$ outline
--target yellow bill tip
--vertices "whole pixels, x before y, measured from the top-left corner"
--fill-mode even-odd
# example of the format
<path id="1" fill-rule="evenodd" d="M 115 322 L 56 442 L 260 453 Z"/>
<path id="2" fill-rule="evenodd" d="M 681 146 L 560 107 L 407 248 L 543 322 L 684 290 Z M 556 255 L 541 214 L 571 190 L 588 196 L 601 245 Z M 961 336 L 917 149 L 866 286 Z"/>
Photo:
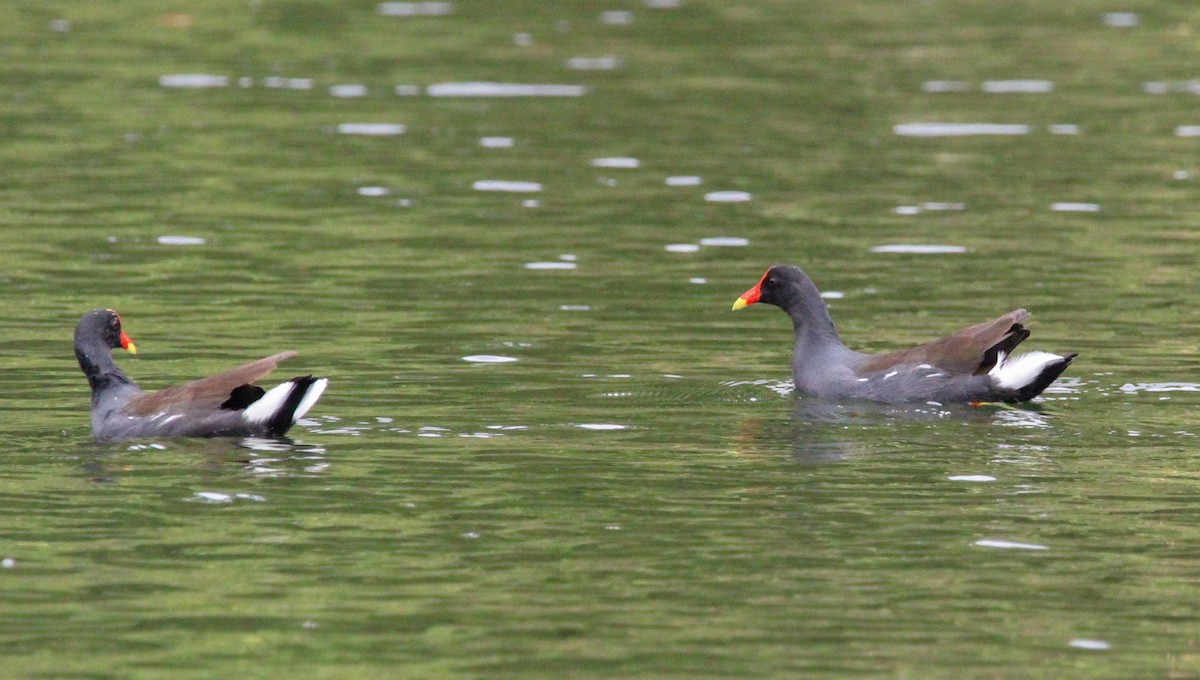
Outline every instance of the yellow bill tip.
<path id="1" fill-rule="evenodd" d="M 744 297 L 740 297 L 732 304 L 732 310 L 735 311 L 742 309 L 750 304 Z"/>

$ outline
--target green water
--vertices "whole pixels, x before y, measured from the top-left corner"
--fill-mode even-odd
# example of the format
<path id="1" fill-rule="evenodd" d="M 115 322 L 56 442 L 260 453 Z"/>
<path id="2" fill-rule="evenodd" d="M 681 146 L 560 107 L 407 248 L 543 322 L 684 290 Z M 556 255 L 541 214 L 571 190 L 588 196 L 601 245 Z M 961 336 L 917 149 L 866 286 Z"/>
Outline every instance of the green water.
<path id="1" fill-rule="evenodd" d="M 1196 508 L 1198 143 L 1175 129 L 1200 124 L 1195 95 L 1177 90 L 1196 75 L 1200 17 L 1189 3 L 703 2 L 656 10 L 639 3 L 456 2 L 450 16 L 382 17 L 371 2 L 198 2 L 7 2 L 0 6 L 0 289 L 6 309 L 0 502 L 0 664 L 9 678 L 706 677 L 1094 678 L 1200 677 L 1200 515 Z M 803 265 L 825 291 L 846 341 L 863 350 L 897 349 L 1023 305 L 1034 312 L 1029 348 L 1081 352 L 1080 359 L 1034 409 L 890 409 L 824 405 L 782 394 L 791 342 L 786 319 L 773 308 L 729 312 L 730 303 L 777 260 Z M 288 348 L 302 352 L 284 370 L 330 377 L 330 390 L 287 443 L 162 440 L 99 446 L 89 440 L 88 391 L 70 350 L 74 322 L 85 309 L 116 307 L 142 352 L 117 360 L 148 389 L 167 386 Z M 586 85 L 585 97 L 489 99 L 395 95 L 394 86 L 467 81 Z M 1028 124 L 1028 135 L 913 139 L 892 128 L 915 122 Z M 985 80 L 1053 80 L 1050 94 L 986 94 Z M 161 87 L 160 75 L 224 75 L 229 84 L 212 90 Z M 882 244 L 961 245 L 967 253 L 923 255 L 871 253 Z M 403 123 L 405 134 L 377 138 L 336 133 L 343 123 Z M 664 246 L 723 235 L 750 243 L 675 254 Z M 477 180 L 540 182 L 537 194 L 474 191 Z M 572 71 L 570 57 L 619 57 L 617 70 Z M 311 78 L 312 89 L 266 88 L 266 77 Z M 1135 28 L 1105 26 L 1114 8 L 1138 12 Z M 593 168 L 592 158 L 637 157 L 638 168 Z M 967 92 L 926 93 L 923 82 L 960 80 Z M 706 202 L 712 191 L 748 191 L 747 203 Z M 331 97 L 330 86 L 363 84 L 364 97 Z M 1052 211 L 1058 202 L 1097 204 L 1099 212 Z M 526 262 L 570 262 L 575 270 L 526 269 Z M 702 186 L 667 186 L 666 177 L 702 176 Z M 602 22 L 609 10 L 630 10 L 630 24 Z M 164 235 L 203 239 L 193 246 L 158 242 Z M 509 363 L 470 363 L 476 354 L 512 357 Z M 479 145 L 493 136 L 513 138 L 507 149 Z M 901 209 L 960 202 L 962 210 Z"/>

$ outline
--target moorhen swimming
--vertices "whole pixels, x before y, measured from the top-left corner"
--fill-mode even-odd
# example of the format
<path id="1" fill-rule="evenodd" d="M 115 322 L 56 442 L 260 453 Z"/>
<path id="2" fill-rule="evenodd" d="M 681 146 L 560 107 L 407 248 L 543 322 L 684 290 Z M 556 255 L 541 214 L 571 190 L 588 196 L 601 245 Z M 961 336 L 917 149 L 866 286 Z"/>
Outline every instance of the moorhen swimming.
<path id="1" fill-rule="evenodd" d="M 1047 388 L 1075 359 L 1075 353 L 1064 356 L 1038 351 L 1012 356 L 1013 349 L 1031 334 L 1021 323 L 1029 314 L 1022 308 L 912 349 L 882 354 L 865 354 L 848 349 L 842 342 L 818 290 L 807 274 L 795 266 L 777 265 L 770 268 L 759 282 L 734 302 L 734 311 L 759 302 L 780 306 L 792 319 L 795 335 L 792 369 L 796 391 L 828 399 L 859 398 L 890 403 L 937 401 L 941 403 L 1022 402 L 1030 400 Z"/>
<path id="2" fill-rule="evenodd" d="M 315 404 L 327 385 L 327 378 L 296 377 L 267 391 L 253 383 L 271 372 L 279 362 L 297 355 L 294 351 L 282 352 L 207 378 L 151 393 L 145 392 L 118 368 L 112 358 L 112 350 L 119 347 L 136 354 L 136 345 L 122 329 L 120 316 L 114 311 L 97 309 L 83 315 L 75 329 L 75 353 L 81 368 L 88 379 L 92 394 L 92 434 L 95 439 L 110 441 L 135 437 L 164 436 L 212 437 L 223 436 L 281 436 Z"/>

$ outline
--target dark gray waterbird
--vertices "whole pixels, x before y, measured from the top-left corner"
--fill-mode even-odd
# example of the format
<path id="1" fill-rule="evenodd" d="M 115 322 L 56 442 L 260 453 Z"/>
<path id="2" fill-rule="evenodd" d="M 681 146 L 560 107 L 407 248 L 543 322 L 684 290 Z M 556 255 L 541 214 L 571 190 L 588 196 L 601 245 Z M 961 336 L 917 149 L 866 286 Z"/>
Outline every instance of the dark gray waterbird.
<path id="1" fill-rule="evenodd" d="M 734 302 L 734 311 L 759 302 L 781 307 L 793 321 L 795 340 L 792 369 L 795 388 L 802 393 L 829 399 L 859 398 L 890 403 L 901 403 L 934 401 L 940 403 L 1025 402 L 1041 394 L 1072 362 L 1078 354 L 1061 355 L 1035 351 L 1013 356 L 1012 351 L 1031 333 L 1020 323 L 1030 315 L 1022 308 L 911 349 L 882 354 L 870 354 L 853 351 L 843 343 L 815 284 L 803 270 L 789 265 L 775 265 L 767 271 L 759 282 Z"/>
<path id="2" fill-rule="evenodd" d="M 112 350 L 119 347 L 136 354 L 136 345 L 122 329 L 120 316 L 114 310 L 98 309 L 83 314 L 75 329 L 75 353 L 83 373 L 87 376 L 92 395 L 92 436 L 107 441 L 139 437 L 164 436 L 210 437 L 221 436 L 281 436 L 315 404 L 327 385 L 327 379 L 300 375 L 267 391 L 253 383 L 274 370 L 279 362 L 297 355 L 294 351 L 282 352 L 213 376 L 155 392 L 145 392 L 117 366 L 112 357 Z"/>

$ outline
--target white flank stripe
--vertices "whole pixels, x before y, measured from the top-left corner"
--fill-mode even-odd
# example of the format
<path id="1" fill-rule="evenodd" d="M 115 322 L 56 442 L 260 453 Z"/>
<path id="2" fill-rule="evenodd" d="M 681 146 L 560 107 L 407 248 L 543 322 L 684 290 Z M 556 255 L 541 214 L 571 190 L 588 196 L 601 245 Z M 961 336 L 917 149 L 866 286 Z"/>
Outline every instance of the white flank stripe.
<path id="1" fill-rule="evenodd" d="M 243 418 L 248 422 L 257 424 L 266 422 L 282 407 L 295 385 L 291 380 L 276 386 L 268 391 L 259 399 L 246 408 L 243 413 Z"/>
<path id="2" fill-rule="evenodd" d="M 317 401 L 327 387 L 328 379 L 323 378 L 317 380 L 311 385 L 295 411 L 293 415 L 293 424 L 306 414 Z"/>
<path id="3" fill-rule="evenodd" d="M 1032 383 L 1050 364 L 1061 361 L 1063 357 L 1049 352 L 1035 351 L 1008 358 L 1004 353 L 1000 353 L 996 365 L 988 372 L 1000 387 L 1011 389 L 1019 389 Z"/>

